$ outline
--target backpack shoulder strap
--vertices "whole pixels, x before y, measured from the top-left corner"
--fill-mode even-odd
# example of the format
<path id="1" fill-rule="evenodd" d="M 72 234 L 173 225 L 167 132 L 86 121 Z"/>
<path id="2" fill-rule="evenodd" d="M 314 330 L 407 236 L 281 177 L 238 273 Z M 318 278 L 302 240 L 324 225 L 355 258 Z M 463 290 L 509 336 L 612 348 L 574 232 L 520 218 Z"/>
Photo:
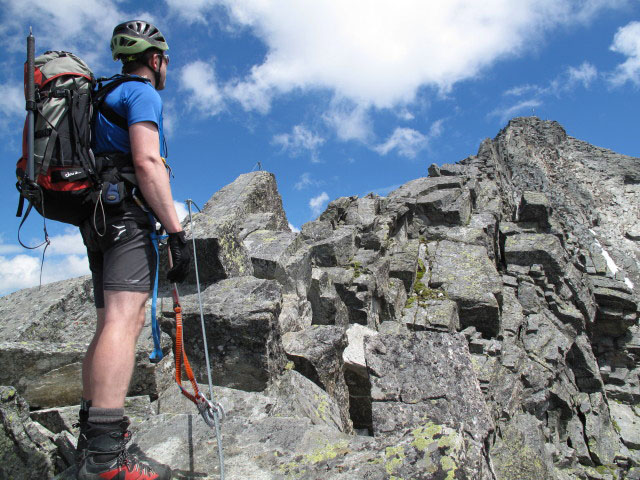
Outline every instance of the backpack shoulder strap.
<path id="1" fill-rule="evenodd" d="M 98 79 L 99 88 L 93 93 L 94 115 L 99 111 L 108 121 L 124 130 L 128 130 L 128 124 L 127 119 L 120 115 L 107 105 L 106 105 L 104 101 L 107 95 L 120 85 L 126 82 L 132 81 L 143 82 L 143 83 L 148 81 L 142 77 L 126 75 L 118 75 L 108 78 L 102 78 Z M 102 86 L 101 82 L 109 80 L 111 81 L 106 86 Z"/>

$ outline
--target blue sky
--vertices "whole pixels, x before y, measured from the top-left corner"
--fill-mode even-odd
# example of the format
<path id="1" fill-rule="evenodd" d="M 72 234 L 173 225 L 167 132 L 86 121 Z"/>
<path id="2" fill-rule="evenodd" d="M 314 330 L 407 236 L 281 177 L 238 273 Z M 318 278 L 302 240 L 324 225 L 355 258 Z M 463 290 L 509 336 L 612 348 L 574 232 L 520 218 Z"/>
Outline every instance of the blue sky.
<path id="1" fill-rule="evenodd" d="M 640 79 L 640 3 L 636 0 L 438 0 L 346 0 L 161 0 L 155 1 L 97 0 L 0 0 L 0 149 L 6 164 L 6 175 L 0 177 L 6 200 L 0 208 L 0 295 L 38 283 L 40 251 L 26 251 L 17 245 L 15 209 L 18 200 L 12 166 L 19 155 L 24 109 L 21 80 L 27 29 L 33 25 L 38 54 L 51 49 L 74 51 L 85 59 L 98 76 L 109 76 L 120 69 L 110 58 L 109 38 L 115 24 L 137 17 L 155 22 L 169 40 L 171 60 L 167 88 L 163 93 L 170 162 L 174 170 L 173 193 L 178 202 L 192 197 L 201 206 L 218 189 L 260 165 L 275 174 L 288 218 L 294 229 L 315 218 L 331 200 L 346 195 L 385 194 L 402 183 L 427 174 L 429 164 L 453 163 L 475 153 L 482 139 L 495 136 L 512 116 L 532 115 L 559 121 L 573 137 L 632 156 L 640 156 L 637 116 Z M 74 228 L 48 221 L 52 242 L 42 274 L 46 282 L 89 272 L 81 240 Z M 33 213 L 23 231 L 24 238 L 36 242 L 42 235 L 42 220 Z"/>

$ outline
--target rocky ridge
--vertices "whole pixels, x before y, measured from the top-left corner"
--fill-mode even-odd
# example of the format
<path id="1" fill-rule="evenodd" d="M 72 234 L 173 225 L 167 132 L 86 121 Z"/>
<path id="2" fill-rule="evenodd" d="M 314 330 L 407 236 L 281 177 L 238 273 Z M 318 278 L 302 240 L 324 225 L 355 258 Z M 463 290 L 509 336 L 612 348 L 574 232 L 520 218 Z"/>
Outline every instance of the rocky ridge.
<path id="1" fill-rule="evenodd" d="M 222 431 L 227 479 L 640 479 L 640 243 L 640 159 L 622 156 L 569 137 L 559 124 L 531 117 L 514 119 L 493 139 L 484 140 L 477 154 L 455 164 L 431 165 L 428 177 L 412 180 L 386 196 L 344 197 L 333 201 L 318 219 L 303 226 L 300 233 L 291 233 L 273 175 L 266 172 L 247 173 L 215 194 L 193 220 L 195 237 L 216 396 L 228 413 Z M 74 478 L 72 462 L 81 357 L 92 334 L 92 302 L 89 279 L 81 278 L 16 293 L 0 299 L 0 357 L 15 368 L 3 370 L 0 391 L 0 478 Z M 176 330 L 169 295 L 163 292 L 161 308 L 165 360 L 154 366 L 145 361 L 150 349 L 148 328 L 138 347 L 138 367 L 128 401 L 135 432 L 133 445 L 174 468 L 175 478 L 219 478 L 216 437 L 173 386 L 171 340 Z M 181 289 L 188 354 L 200 381 L 206 381 L 198 304 L 192 276 Z"/>

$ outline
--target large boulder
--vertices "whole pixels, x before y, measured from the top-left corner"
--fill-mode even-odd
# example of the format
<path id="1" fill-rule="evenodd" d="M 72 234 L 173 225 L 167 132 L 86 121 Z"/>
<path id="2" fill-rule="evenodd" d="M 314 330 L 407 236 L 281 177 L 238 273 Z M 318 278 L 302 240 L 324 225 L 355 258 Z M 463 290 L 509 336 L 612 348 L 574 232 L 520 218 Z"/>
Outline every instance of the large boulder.
<path id="1" fill-rule="evenodd" d="M 193 214 L 193 227 L 197 252 L 200 281 L 206 285 L 224 278 L 252 275 L 251 260 L 242 240 L 253 231 L 264 229 L 280 231 L 290 231 L 273 173 L 258 171 L 241 175 L 237 179 L 214 194 L 204 206 L 201 212 Z M 182 223 L 188 236 L 193 237 L 188 219 Z M 167 270 L 166 255 L 162 255 L 161 274 Z M 193 269 L 187 279 L 187 283 L 195 283 L 195 272 Z"/>
<path id="2" fill-rule="evenodd" d="M 87 349 L 87 344 L 26 341 L 24 342 L 0 342 L 0 361 L 4 365 L 11 365 L 11 368 L 2 369 L 0 373 L 0 383 L 13 385 L 34 409 L 77 404 L 82 394 L 82 362 Z M 136 354 L 136 366 L 129 388 L 130 395 L 157 395 L 153 372 L 153 365 L 148 358 L 151 352 L 150 348 L 139 348 Z"/>
<path id="3" fill-rule="evenodd" d="M 427 420 L 439 425 L 446 425 L 468 432 L 475 441 L 482 443 L 493 429 L 493 424 L 473 368 L 466 340 L 461 334 L 427 332 L 417 332 L 404 335 L 381 335 L 365 337 L 365 354 L 371 383 L 372 415 L 374 435 L 381 435 L 416 426 Z"/>
<path id="4" fill-rule="evenodd" d="M 472 326 L 489 337 L 496 336 L 500 328 L 500 306 L 502 287 L 502 281 L 494 265 L 490 260 L 485 246 L 461 244 L 449 241 L 440 241 L 433 252 L 429 251 L 429 257 L 432 263 L 432 272 L 428 284 L 431 288 L 444 290 L 448 298 L 457 302 L 461 328 Z"/>
<path id="5" fill-rule="evenodd" d="M 282 306 L 282 287 L 274 280 L 266 280 L 253 277 L 236 277 L 221 281 L 202 290 L 202 305 L 213 377 L 215 384 L 251 391 L 260 391 L 265 389 L 269 379 L 280 374 L 286 363 L 278 320 Z M 207 376 L 198 295 L 192 294 L 181 298 L 185 348 L 194 371 L 199 379 Z M 162 328 L 175 337 L 175 314 L 170 307 L 170 302 L 163 302 L 164 308 L 162 314 L 165 318 Z"/>
<path id="6" fill-rule="evenodd" d="M 347 337 L 344 330 L 340 327 L 315 325 L 310 328 L 299 332 L 290 332 L 283 336 L 284 349 L 297 370 L 326 391 L 336 402 L 340 406 L 341 430 L 351 433 L 352 427 L 349 412 L 349 394 L 344 375 L 343 353 L 347 345 Z"/>

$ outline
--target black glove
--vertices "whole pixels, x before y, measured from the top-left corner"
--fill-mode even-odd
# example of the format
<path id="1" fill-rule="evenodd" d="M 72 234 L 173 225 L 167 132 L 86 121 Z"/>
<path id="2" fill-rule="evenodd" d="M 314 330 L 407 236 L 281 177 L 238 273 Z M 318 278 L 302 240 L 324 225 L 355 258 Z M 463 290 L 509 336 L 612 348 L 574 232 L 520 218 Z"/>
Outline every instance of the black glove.
<path id="1" fill-rule="evenodd" d="M 167 273 L 167 279 L 172 283 L 180 283 L 185 280 L 190 270 L 191 256 L 186 239 L 184 231 L 173 233 L 169 233 L 168 238 L 168 245 L 170 250 L 173 266 Z"/>

